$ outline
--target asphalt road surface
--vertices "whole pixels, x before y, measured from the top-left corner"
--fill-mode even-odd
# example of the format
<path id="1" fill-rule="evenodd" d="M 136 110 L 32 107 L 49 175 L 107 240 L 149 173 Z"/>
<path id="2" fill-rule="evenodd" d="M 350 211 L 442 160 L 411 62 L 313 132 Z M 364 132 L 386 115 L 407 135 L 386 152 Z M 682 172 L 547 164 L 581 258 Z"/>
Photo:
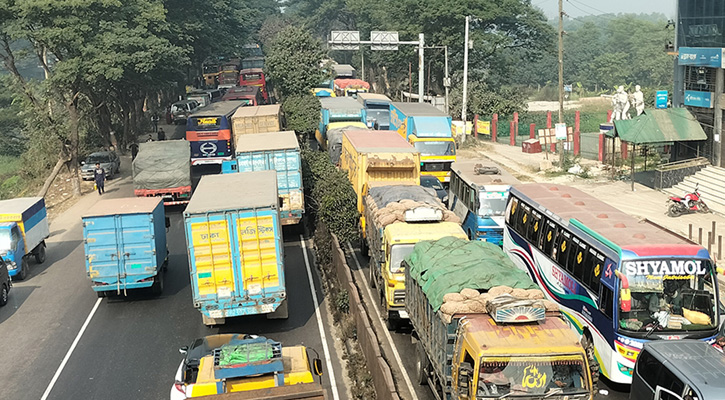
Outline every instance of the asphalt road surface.
<path id="1" fill-rule="evenodd" d="M 286 276 L 289 300 L 289 320 L 268 320 L 263 316 L 232 318 L 223 326 L 210 328 L 203 325 L 200 314 L 192 305 L 184 231 L 180 208 L 166 209 L 172 223 L 168 233 L 169 265 L 163 294 L 157 297 L 146 291 L 131 292 L 127 297 L 97 298 L 86 275 L 80 215 L 98 199 L 96 193 L 83 196 L 77 205 L 53 221 L 47 251 L 47 261 L 40 266 L 32 262 L 29 276 L 25 281 L 15 282 L 7 306 L 0 308 L 0 336 L 5 341 L 0 356 L 0 396 L 3 400 L 56 399 L 168 399 L 176 371 L 182 358 L 177 349 L 197 338 L 210 334 L 235 332 L 261 334 L 290 345 L 303 344 L 316 350 L 325 364 L 323 383 L 333 399 L 330 382 L 333 371 L 340 400 L 348 398 L 341 374 L 341 366 L 330 331 L 325 332 L 330 358 L 327 364 L 316 313 L 319 308 L 323 328 L 333 326 L 324 306 L 313 302 L 300 236 L 296 229 L 284 229 Z M 107 183 L 104 198 L 132 197 L 133 192 L 129 157 L 122 157 L 122 176 Z M 183 127 L 163 126 L 170 138 L 182 138 Z M 313 265 L 312 273 L 318 302 L 325 300 Z M 307 244 L 308 258 L 311 247 Z"/>

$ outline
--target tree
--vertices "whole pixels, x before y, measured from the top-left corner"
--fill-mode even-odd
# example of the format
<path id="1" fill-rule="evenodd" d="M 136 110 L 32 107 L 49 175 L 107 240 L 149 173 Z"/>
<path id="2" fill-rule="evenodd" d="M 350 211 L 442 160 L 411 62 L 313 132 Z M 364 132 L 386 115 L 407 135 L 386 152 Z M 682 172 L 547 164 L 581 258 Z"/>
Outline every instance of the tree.
<path id="1" fill-rule="evenodd" d="M 320 103 L 314 95 L 310 93 L 299 95 L 292 95 L 285 98 L 282 105 L 285 116 L 287 129 L 293 130 L 299 134 L 306 136 L 312 135 L 316 128 L 320 118 Z"/>
<path id="2" fill-rule="evenodd" d="M 320 41 L 314 38 L 305 29 L 295 26 L 289 26 L 282 30 L 275 38 L 272 43 L 272 47 L 266 57 L 266 67 L 269 75 L 274 82 L 282 97 L 306 94 L 316 85 L 325 79 L 325 73 L 321 70 L 320 66 L 324 53 Z"/>

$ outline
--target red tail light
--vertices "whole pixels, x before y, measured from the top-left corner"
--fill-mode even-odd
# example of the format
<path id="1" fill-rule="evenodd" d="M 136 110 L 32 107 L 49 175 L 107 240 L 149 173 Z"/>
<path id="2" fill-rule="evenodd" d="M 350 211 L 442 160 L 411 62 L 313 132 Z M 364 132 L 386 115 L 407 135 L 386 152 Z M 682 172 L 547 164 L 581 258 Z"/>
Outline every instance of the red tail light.
<path id="1" fill-rule="evenodd" d="M 175 382 L 174 387 L 176 390 L 185 395 L 186 395 L 185 386 L 183 383 L 179 382 Z"/>

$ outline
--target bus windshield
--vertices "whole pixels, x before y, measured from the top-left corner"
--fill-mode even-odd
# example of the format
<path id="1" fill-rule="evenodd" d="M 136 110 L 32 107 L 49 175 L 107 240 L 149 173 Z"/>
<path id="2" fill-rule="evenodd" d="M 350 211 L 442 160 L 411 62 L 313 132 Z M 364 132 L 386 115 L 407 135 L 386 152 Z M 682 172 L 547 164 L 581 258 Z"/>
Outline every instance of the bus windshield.
<path id="1" fill-rule="evenodd" d="M 491 192 L 481 191 L 479 194 L 479 199 L 480 207 L 479 205 L 478 215 L 483 217 L 498 216 L 504 216 L 507 202 L 507 192 Z"/>
<path id="2" fill-rule="evenodd" d="M 619 327 L 623 330 L 637 332 L 664 331 L 692 331 L 713 329 L 717 326 L 716 301 L 712 263 L 708 260 L 697 259 L 689 260 L 680 259 L 659 259 L 628 261 L 622 262 L 627 282 L 622 279 L 621 286 L 624 290 L 627 283 L 631 292 L 631 306 L 625 307 L 620 303 Z M 623 308 L 629 308 L 628 312 Z"/>
<path id="3" fill-rule="evenodd" d="M 450 156 L 455 155 L 455 147 L 454 142 L 450 141 L 416 141 L 413 146 L 424 156 Z"/>
<path id="4" fill-rule="evenodd" d="M 580 394 L 588 395 L 588 380 L 586 376 L 585 364 L 581 355 L 572 357 L 533 357 L 504 359 L 499 361 L 491 361 L 484 359 L 481 363 L 476 399 L 488 399 L 529 397 L 533 396 L 537 398 L 554 396 L 558 394 L 573 396 Z"/>
<path id="5" fill-rule="evenodd" d="M 391 249 L 390 264 L 389 268 L 391 273 L 397 273 L 401 272 L 401 263 L 408 255 L 412 253 L 415 244 L 396 244 L 398 245 L 393 245 Z"/>

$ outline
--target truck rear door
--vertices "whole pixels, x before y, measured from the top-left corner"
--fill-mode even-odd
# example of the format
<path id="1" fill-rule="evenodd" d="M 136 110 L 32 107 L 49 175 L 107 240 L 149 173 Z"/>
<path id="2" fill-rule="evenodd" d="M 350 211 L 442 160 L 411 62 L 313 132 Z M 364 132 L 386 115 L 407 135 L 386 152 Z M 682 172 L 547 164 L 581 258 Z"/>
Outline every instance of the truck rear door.
<path id="1" fill-rule="evenodd" d="M 109 289 L 123 289 L 130 285 L 152 277 L 156 275 L 154 236 L 154 229 L 150 216 L 145 214 L 124 214 L 89 218 L 85 221 L 84 235 L 89 275 L 92 281 L 109 285 Z"/>
<path id="2" fill-rule="evenodd" d="M 271 160 L 273 167 L 277 172 L 277 179 L 279 191 L 279 195 L 283 198 L 282 211 L 296 210 L 300 210 L 304 208 L 301 191 L 302 180 L 300 166 L 301 168 L 300 152 L 294 149 L 276 150 L 272 155 L 273 159 Z"/>

